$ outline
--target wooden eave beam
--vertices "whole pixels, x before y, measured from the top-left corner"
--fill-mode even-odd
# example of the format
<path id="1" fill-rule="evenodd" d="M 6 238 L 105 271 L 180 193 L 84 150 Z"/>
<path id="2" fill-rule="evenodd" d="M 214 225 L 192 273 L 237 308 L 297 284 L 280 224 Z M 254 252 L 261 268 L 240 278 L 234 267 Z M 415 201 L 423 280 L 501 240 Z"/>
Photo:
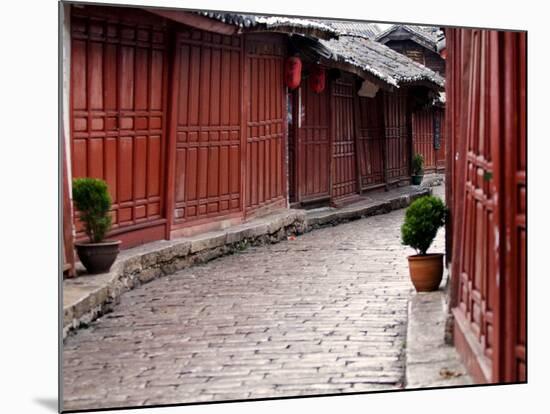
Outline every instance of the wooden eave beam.
<path id="1" fill-rule="evenodd" d="M 223 23 L 210 18 L 186 11 L 164 9 L 152 8 L 143 8 L 147 11 L 154 14 L 179 23 L 198 29 L 225 35 L 232 35 L 238 33 L 238 27 L 234 25 Z"/>
<path id="2" fill-rule="evenodd" d="M 341 70 L 346 72 L 351 73 L 380 87 L 380 88 L 389 92 L 393 92 L 395 89 L 394 85 L 389 84 L 369 73 L 352 64 L 328 59 L 322 58 L 321 63 L 328 68 L 332 68 Z"/>

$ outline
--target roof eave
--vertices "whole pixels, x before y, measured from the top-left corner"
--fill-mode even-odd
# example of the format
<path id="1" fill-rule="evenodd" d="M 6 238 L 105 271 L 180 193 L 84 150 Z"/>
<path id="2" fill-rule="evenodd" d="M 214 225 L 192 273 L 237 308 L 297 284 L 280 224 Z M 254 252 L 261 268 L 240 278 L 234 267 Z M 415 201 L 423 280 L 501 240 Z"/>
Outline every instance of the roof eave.
<path id="1" fill-rule="evenodd" d="M 256 26 L 242 29 L 242 32 L 247 33 L 282 33 L 291 35 L 293 34 L 297 34 L 314 37 L 325 40 L 337 39 L 339 35 L 335 32 L 326 31 L 321 29 L 311 27 L 302 27 L 304 28 L 288 25 L 272 26 L 268 27 L 262 24 Z"/>
<path id="2" fill-rule="evenodd" d="M 181 10 L 150 8 L 142 8 L 149 12 L 173 21 L 198 29 L 225 35 L 237 34 L 239 28 L 236 26 L 231 24 L 227 24 L 195 13 Z"/>
<path id="3" fill-rule="evenodd" d="M 403 80 L 399 82 L 402 86 L 423 86 L 435 91 L 440 92 L 441 92 L 445 91 L 445 87 L 444 84 L 441 84 L 437 82 L 426 79 L 420 79 L 416 80 Z"/>
<path id="4" fill-rule="evenodd" d="M 352 63 L 333 58 L 328 59 L 326 58 L 321 58 L 320 63 L 328 67 L 345 71 L 353 74 L 364 80 L 366 80 L 378 86 L 382 89 L 390 92 L 394 90 L 399 87 L 389 82 L 383 80 L 368 71 L 364 69 L 360 66 Z"/>

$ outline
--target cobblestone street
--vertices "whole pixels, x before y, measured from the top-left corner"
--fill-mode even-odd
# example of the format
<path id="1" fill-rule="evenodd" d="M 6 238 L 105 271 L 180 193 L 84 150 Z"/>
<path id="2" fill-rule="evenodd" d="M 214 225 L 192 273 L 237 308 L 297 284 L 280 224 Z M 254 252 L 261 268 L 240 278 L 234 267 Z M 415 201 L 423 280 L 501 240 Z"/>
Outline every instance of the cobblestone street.
<path id="1" fill-rule="evenodd" d="M 124 294 L 115 310 L 66 339 L 64 346 L 64 409 L 78 409 L 304 395 L 397 389 L 403 386 L 405 369 L 404 352 L 407 321 L 407 301 L 413 290 L 409 280 L 406 256 L 413 252 L 400 244 L 400 229 L 405 209 L 311 232 L 292 240 L 273 245 L 253 248 L 154 281 Z M 440 231 L 432 249 L 443 251 L 444 232 Z M 441 194 L 444 186 L 434 192 Z"/>

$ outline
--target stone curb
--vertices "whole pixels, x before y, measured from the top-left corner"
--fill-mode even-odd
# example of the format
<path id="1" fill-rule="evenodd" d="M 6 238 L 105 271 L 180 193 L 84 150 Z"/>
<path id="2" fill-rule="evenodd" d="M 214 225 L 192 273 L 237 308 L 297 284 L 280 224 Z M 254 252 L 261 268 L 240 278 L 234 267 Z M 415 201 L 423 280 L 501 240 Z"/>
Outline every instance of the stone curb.
<path id="1" fill-rule="evenodd" d="M 379 201 L 359 202 L 343 208 L 319 213 L 293 209 L 276 212 L 266 217 L 256 219 L 227 229 L 179 239 L 158 241 L 121 252 L 108 274 L 90 275 L 64 280 L 64 297 L 63 338 L 66 338 L 69 332 L 85 326 L 103 314 L 110 311 L 118 301 L 121 294 L 162 276 L 169 275 L 195 264 L 204 263 L 215 258 L 243 250 L 249 246 L 276 243 L 292 235 L 298 235 L 322 227 L 334 225 L 407 207 L 416 198 L 433 193 L 431 188 L 409 188 L 405 194 L 401 193 L 393 195 L 384 193 Z"/>
<path id="2" fill-rule="evenodd" d="M 409 300 L 406 345 L 406 355 L 405 388 L 410 389 L 469 385 L 473 383 L 461 361 L 459 356 L 454 347 L 445 343 L 445 333 L 446 311 L 444 289 L 433 292 L 423 293 L 414 293 Z"/>
<path id="3" fill-rule="evenodd" d="M 326 210 L 318 212 L 312 211 L 307 213 L 307 230 L 309 231 L 327 226 L 332 226 L 366 217 L 388 213 L 391 211 L 407 207 L 416 199 L 423 196 L 432 194 L 432 189 L 427 186 L 412 190 L 409 194 L 401 194 L 381 201 L 359 202 L 343 208 Z"/>
<path id="4" fill-rule="evenodd" d="M 187 267 L 242 250 L 249 246 L 276 243 L 292 235 L 303 234 L 306 230 L 306 219 L 305 212 L 301 210 L 286 210 L 264 218 L 257 219 L 222 231 L 210 232 L 196 236 L 167 241 L 159 241 L 121 252 L 108 274 L 90 275 L 64 280 L 64 297 L 69 303 L 64 303 L 63 338 L 66 338 L 70 331 L 85 326 L 98 317 L 111 310 L 118 301 L 121 294 L 138 286 L 165 275 L 169 275 Z M 65 290 L 70 290 L 68 295 Z"/>

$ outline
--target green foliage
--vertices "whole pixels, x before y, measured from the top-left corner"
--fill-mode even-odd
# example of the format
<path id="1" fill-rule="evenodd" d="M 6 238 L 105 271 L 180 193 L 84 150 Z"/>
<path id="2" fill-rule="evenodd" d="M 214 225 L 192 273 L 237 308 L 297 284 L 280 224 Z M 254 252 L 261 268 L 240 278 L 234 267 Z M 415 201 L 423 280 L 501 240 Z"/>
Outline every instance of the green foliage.
<path id="1" fill-rule="evenodd" d="M 418 153 L 414 155 L 412 162 L 412 167 L 413 175 L 422 175 L 423 171 L 424 163 L 424 158 L 422 154 Z"/>
<path id="2" fill-rule="evenodd" d="M 102 241 L 109 230 L 111 226 L 111 219 L 109 212 L 112 202 L 109 194 L 107 185 L 103 180 L 91 178 L 78 178 L 73 180 L 73 201 L 77 210 L 80 212 L 80 218 L 85 226 L 85 231 L 92 243 L 97 243 Z"/>
<path id="3" fill-rule="evenodd" d="M 420 255 L 425 255 L 428 249 L 432 243 L 437 233 L 438 229 L 444 225 L 447 214 L 447 209 L 440 198 L 433 196 L 424 196 L 414 201 L 407 209 L 404 223 L 401 228 L 402 244 L 407 245 L 415 249 Z"/>

